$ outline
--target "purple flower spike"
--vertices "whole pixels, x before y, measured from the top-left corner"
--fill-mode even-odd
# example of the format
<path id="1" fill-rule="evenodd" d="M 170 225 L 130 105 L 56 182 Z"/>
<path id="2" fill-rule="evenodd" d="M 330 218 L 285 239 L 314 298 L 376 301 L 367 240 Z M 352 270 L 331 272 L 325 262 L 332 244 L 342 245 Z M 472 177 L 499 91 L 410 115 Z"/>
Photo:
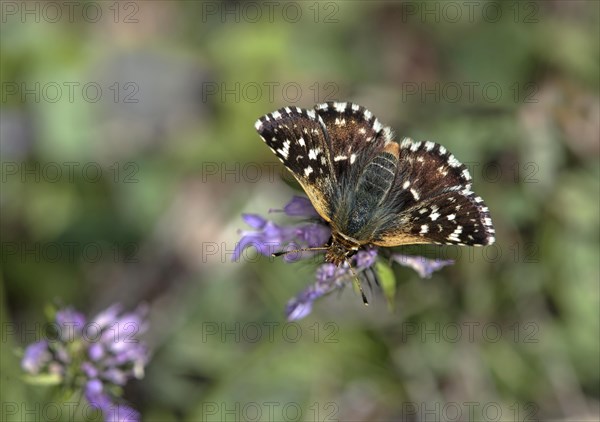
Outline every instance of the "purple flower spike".
<path id="1" fill-rule="evenodd" d="M 232 260 L 237 261 L 245 249 L 253 246 L 261 255 L 270 256 L 275 252 L 285 250 L 292 250 L 288 247 L 293 243 L 297 244 L 296 248 L 315 247 L 323 246 L 329 240 L 331 233 L 330 228 L 322 222 L 318 223 L 310 223 L 300 226 L 282 226 L 253 214 L 243 214 L 243 221 L 258 231 L 241 231 L 242 236 L 233 253 Z M 296 216 L 315 217 L 316 212 L 307 198 L 295 197 L 287 206 L 286 214 Z M 297 259 L 285 259 L 290 262 Z"/>
<path id="2" fill-rule="evenodd" d="M 233 254 L 233 261 L 237 260 L 246 248 L 254 246 L 260 254 L 270 256 L 273 252 L 286 251 L 292 251 L 298 249 L 324 247 L 331 237 L 331 226 L 321 218 L 308 198 L 295 196 L 280 210 L 272 210 L 268 212 L 284 212 L 287 216 L 296 217 L 311 218 L 312 222 L 297 226 L 290 225 L 280 226 L 255 214 L 245 214 L 241 217 L 249 225 L 257 231 L 242 231 L 242 236 Z M 316 282 L 305 289 L 287 303 L 285 312 L 288 320 L 293 321 L 306 317 L 312 310 L 313 303 L 319 298 L 341 288 L 352 280 L 352 272 L 346 263 L 338 267 L 332 264 L 327 263 L 318 267 L 316 275 Z M 430 278 L 433 272 L 445 266 L 453 264 L 453 260 L 433 260 L 418 256 L 408 256 L 394 253 L 390 258 L 402 265 L 413 268 L 423 278 Z M 374 266 L 378 257 L 378 250 L 375 246 L 358 252 L 350 261 L 354 272 L 358 274 Z M 284 254 L 283 260 L 288 263 L 309 257 L 322 251 Z"/>
<path id="3" fill-rule="evenodd" d="M 27 347 L 21 364 L 24 370 L 32 375 L 45 374 L 55 374 L 60 376 L 60 381 L 65 389 L 74 389 L 83 387 L 83 393 L 91 406 L 102 411 L 105 421 L 140 421 L 140 413 L 127 406 L 119 403 L 122 387 L 132 378 L 142 379 L 145 367 L 149 359 L 149 353 L 144 343 L 137 337 L 147 330 L 146 315 L 148 310 L 142 306 L 132 312 L 122 313 L 122 307 L 116 304 L 101 312 L 86 325 L 84 316 L 70 307 L 57 311 L 55 319 L 62 333 L 55 342 L 50 343 L 43 341 L 32 344 Z M 63 335 L 67 328 L 69 335 Z M 84 325 L 87 331 L 83 334 Z"/>
<path id="4" fill-rule="evenodd" d="M 283 210 L 286 215 L 294 217 L 319 218 L 321 217 L 319 215 L 308 198 L 298 196 L 294 196 L 290 202 L 284 206 Z"/>
<path id="5" fill-rule="evenodd" d="M 311 312 L 314 301 L 323 296 L 341 288 L 345 285 L 345 281 L 349 280 L 351 275 L 348 268 L 337 267 L 333 264 L 327 263 L 321 265 L 317 270 L 317 282 L 307 288 L 295 297 L 288 301 L 285 312 L 288 321 L 296 321 L 305 317 Z"/>
<path id="6" fill-rule="evenodd" d="M 48 343 L 44 340 L 29 345 L 25 350 L 21 365 L 23 370 L 33 375 L 38 374 L 43 367 L 48 363 L 49 363 L 52 357 L 50 352 L 48 349 Z"/>
<path id="7" fill-rule="evenodd" d="M 446 260 L 430 259 L 420 256 L 413 256 L 398 254 L 394 254 L 390 258 L 401 265 L 411 268 L 417 272 L 421 278 L 431 278 L 432 273 L 446 266 L 454 264 L 454 260 Z"/>

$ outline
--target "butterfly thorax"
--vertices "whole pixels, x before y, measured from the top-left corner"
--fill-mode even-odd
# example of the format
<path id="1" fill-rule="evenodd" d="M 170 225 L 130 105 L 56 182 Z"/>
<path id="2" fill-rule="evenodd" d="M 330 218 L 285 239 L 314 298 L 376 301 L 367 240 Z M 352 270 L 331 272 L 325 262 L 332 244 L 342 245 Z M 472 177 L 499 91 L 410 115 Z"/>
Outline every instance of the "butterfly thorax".
<path id="1" fill-rule="evenodd" d="M 347 261 L 351 257 L 356 254 L 360 246 L 360 245 L 357 241 L 334 230 L 332 233 L 332 239 L 325 256 L 325 260 L 337 266 Z"/>

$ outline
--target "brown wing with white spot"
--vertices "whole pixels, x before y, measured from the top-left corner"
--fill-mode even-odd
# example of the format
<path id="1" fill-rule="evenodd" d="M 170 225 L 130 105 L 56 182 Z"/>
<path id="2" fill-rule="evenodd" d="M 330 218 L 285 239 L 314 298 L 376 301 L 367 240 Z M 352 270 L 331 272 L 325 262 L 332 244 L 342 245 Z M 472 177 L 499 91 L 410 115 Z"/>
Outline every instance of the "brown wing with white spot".
<path id="1" fill-rule="evenodd" d="M 352 167 L 357 168 L 371 161 L 375 155 L 382 152 L 386 144 L 392 141 L 393 135 L 391 129 L 381 124 L 371 112 L 363 107 L 349 102 L 328 102 L 315 106 L 316 113 L 321 117 L 326 129 L 326 135 L 330 153 L 330 157 L 338 182 L 347 177 Z"/>
<path id="2" fill-rule="evenodd" d="M 273 152 L 295 177 L 301 185 L 317 211 L 326 221 L 331 221 L 330 208 L 330 200 L 336 183 L 335 176 L 329 156 L 325 125 L 320 116 L 313 110 L 301 109 L 297 107 L 286 107 L 260 117 L 255 123 L 255 127 L 261 137 Z"/>
<path id="3" fill-rule="evenodd" d="M 480 198 L 471 191 L 472 181 L 467 168 L 442 146 L 432 142 L 415 142 L 406 138 L 401 144 L 397 176 L 394 189 L 389 195 L 386 205 L 394 216 L 383 223 L 376 234 L 373 244 L 381 246 L 396 246 L 404 244 L 427 243 L 473 245 L 488 245 L 494 243 L 494 230 L 488 209 Z"/>

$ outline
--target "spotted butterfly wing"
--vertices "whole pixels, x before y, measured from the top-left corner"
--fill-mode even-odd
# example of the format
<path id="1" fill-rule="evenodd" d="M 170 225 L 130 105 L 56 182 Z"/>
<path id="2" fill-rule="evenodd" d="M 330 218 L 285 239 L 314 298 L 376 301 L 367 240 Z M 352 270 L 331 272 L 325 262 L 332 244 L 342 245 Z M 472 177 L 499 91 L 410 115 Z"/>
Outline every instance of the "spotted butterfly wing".
<path id="1" fill-rule="evenodd" d="M 262 139 L 279 159 L 291 172 L 301 185 L 319 214 L 327 221 L 331 221 L 330 199 L 335 188 L 335 174 L 329 155 L 329 146 L 325 125 L 321 117 L 313 110 L 301 109 L 297 107 L 286 107 L 271 113 L 267 114 L 259 118 L 255 123 L 255 127 Z"/>
<path id="2" fill-rule="evenodd" d="M 467 168 L 442 146 L 432 142 L 416 142 L 410 139 L 404 139 L 400 145 L 400 157 L 395 187 L 389 196 L 386 206 L 395 210 L 396 218 L 386 221 L 375 236 L 374 244 L 381 246 L 394 246 L 402 244 L 427 243 L 469 245 L 489 245 L 495 242 L 494 230 L 488 209 L 481 198 L 472 192 L 472 180 Z"/>

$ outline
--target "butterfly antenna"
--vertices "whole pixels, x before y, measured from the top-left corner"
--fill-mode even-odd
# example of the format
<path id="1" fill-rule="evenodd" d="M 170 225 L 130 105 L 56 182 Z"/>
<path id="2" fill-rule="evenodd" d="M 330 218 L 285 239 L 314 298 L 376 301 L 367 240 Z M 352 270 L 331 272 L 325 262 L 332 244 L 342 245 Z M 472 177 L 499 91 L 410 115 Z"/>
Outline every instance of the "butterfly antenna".
<path id="1" fill-rule="evenodd" d="M 346 263 L 348 264 L 350 271 L 353 277 L 354 284 L 359 287 L 358 288 L 361 294 L 363 302 L 365 306 L 368 306 L 368 301 L 366 297 L 365 293 L 363 289 L 359 278 L 358 275 L 353 268 L 349 260 L 347 259 L 346 258 Z"/>
<path id="2" fill-rule="evenodd" d="M 288 254 L 293 253 L 303 252 L 310 251 L 326 250 L 329 248 L 327 247 L 312 247 L 310 248 L 304 248 L 287 251 L 283 251 L 277 252 L 271 254 L 272 257 L 277 257 Z"/>

